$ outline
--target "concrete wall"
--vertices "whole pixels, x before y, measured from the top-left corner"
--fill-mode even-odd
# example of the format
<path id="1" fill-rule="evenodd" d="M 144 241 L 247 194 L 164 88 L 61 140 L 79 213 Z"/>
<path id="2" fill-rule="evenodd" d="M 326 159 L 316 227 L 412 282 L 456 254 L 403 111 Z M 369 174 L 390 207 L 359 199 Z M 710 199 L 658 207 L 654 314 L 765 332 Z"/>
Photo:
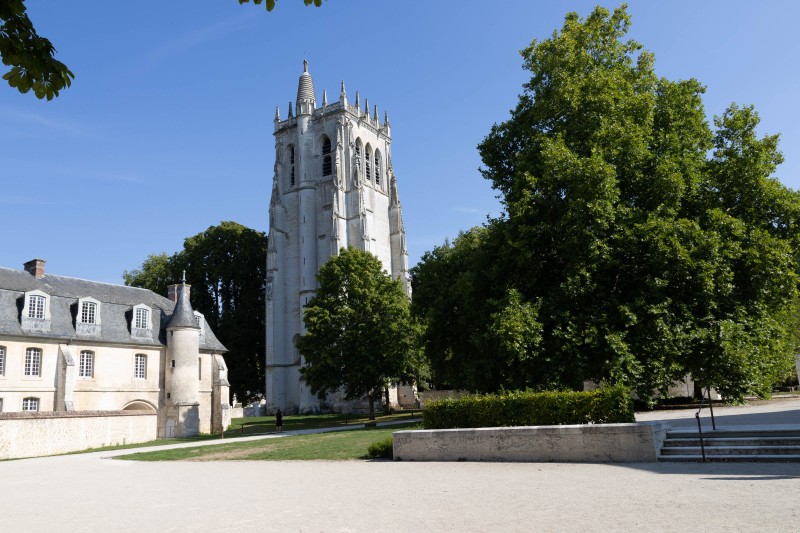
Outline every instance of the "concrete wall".
<path id="1" fill-rule="evenodd" d="M 106 446 L 145 442 L 157 439 L 157 416 L 155 412 L 145 411 L 90 411 L 76 412 L 36 412 L 0 413 L 0 460 L 59 454 Z"/>
<path id="2" fill-rule="evenodd" d="M 394 460 L 437 461 L 557 462 L 655 462 L 669 424 L 656 422 L 646 423 L 515 427 L 435 430 L 400 431 L 393 434 Z"/>

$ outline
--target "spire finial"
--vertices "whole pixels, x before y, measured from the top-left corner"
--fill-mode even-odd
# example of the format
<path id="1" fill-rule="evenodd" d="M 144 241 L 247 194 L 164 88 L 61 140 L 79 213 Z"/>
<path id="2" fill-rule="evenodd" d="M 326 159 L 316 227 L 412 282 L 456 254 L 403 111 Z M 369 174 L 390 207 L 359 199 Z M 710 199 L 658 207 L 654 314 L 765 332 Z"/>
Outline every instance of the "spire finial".
<path id="1" fill-rule="evenodd" d="M 181 283 L 184 284 L 186 283 L 186 273 L 185 268 L 182 273 L 182 276 Z"/>
<path id="2" fill-rule="evenodd" d="M 378 110 L 377 105 L 374 105 L 374 109 L 373 118 L 374 122 L 378 123 Z"/>
<path id="3" fill-rule="evenodd" d="M 355 106 L 357 110 L 360 108 L 360 98 L 359 91 L 356 91 L 356 95 Z"/>
<path id="4" fill-rule="evenodd" d="M 385 111 L 384 125 L 387 126 L 389 126 L 389 122 L 388 111 Z"/>
<path id="5" fill-rule="evenodd" d="M 328 103 L 326 90 L 324 88 L 323 90 L 323 100 L 322 104 L 323 106 L 327 106 Z"/>
<path id="6" fill-rule="evenodd" d="M 280 121 L 280 118 L 279 105 L 276 105 L 276 107 L 275 120 Z"/>
<path id="7" fill-rule="evenodd" d="M 289 101 L 288 106 L 288 118 L 290 118 L 293 116 L 292 111 L 292 103 L 293 102 Z"/>
<path id="8" fill-rule="evenodd" d="M 364 112 L 368 117 L 369 115 L 369 107 L 368 98 L 365 98 L 365 103 Z"/>
<path id="9" fill-rule="evenodd" d="M 307 73 L 308 71 L 308 62 L 305 58 L 303 62 L 304 66 L 304 72 Z"/>

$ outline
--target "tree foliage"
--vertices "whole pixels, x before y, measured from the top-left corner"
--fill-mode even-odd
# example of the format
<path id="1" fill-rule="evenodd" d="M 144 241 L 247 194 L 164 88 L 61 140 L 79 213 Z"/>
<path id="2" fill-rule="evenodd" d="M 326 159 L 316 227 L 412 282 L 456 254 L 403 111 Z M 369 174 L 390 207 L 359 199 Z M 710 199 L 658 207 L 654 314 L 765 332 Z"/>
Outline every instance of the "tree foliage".
<path id="1" fill-rule="evenodd" d="M 303 317 L 307 332 L 299 338 L 297 346 L 306 361 L 300 372 L 313 392 L 321 395 L 343 389 L 347 399 L 357 399 L 368 396 L 370 409 L 370 419 L 374 421 L 374 401 L 389 383 L 407 382 L 415 377 L 419 364 L 417 345 L 418 329 L 410 317 L 410 303 L 399 280 L 394 280 L 384 272 L 381 262 L 371 253 L 351 248 L 342 250 L 321 267 L 317 276 L 319 284 L 316 295 L 305 306 Z"/>
<path id="2" fill-rule="evenodd" d="M 229 351 L 225 355 L 232 390 L 242 401 L 251 398 L 263 391 L 265 340 L 265 290 L 267 238 L 265 234 L 245 227 L 234 222 L 222 222 L 184 241 L 184 249 L 170 256 L 164 254 L 150 255 L 138 269 L 122 274 L 126 285 L 142 287 L 166 296 L 168 285 L 179 281 L 185 269 L 187 282 L 191 285 L 191 302 L 194 309 L 202 313 L 216 335 Z"/>
<path id="3" fill-rule="evenodd" d="M 425 342 L 432 359 L 487 367 L 490 378 L 483 387 L 467 372 L 458 383 L 445 373 L 448 384 L 486 391 L 517 384 L 500 371 L 510 357 L 524 363 L 519 369 L 529 373 L 522 381 L 576 387 L 588 379 L 627 383 L 646 396 L 688 373 L 734 400 L 748 393 L 767 393 L 771 384 L 789 369 L 794 345 L 791 330 L 796 327 L 800 209 L 800 197 L 771 176 L 782 159 L 777 136 L 757 137 L 758 115 L 752 107 L 731 106 L 709 127 L 702 102 L 703 87 L 696 79 L 673 81 L 655 75 L 653 55 L 625 36 L 631 23 L 624 5 L 612 13 L 598 6 L 584 21 L 571 12 L 560 31 L 522 51 L 524 66 L 532 75 L 508 121 L 495 125 L 479 147 L 484 164 L 482 172 L 500 194 L 506 213 L 486 229 L 469 232 L 486 237 L 471 247 L 460 237 L 452 251 L 440 248 L 425 256 L 416 271 L 415 297 L 427 295 L 417 308 L 431 325 Z M 473 306 L 447 318 L 442 300 L 448 298 Z M 453 326 L 451 337 L 438 344 L 437 335 Z M 424 286 L 453 279 L 453 285 Z M 430 272 L 450 270 L 439 279 Z"/>
<path id="4" fill-rule="evenodd" d="M 17 89 L 20 93 L 28 93 L 32 88 L 37 98 L 51 100 L 63 89 L 70 86 L 74 75 L 64 64 L 54 58 L 56 50 L 49 40 L 38 35 L 26 12 L 26 8 L 22 0 L 0 0 L 0 54 L 3 64 L 12 67 L 3 76 L 10 86 Z"/>
<path id="5" fill-rule="evenodd" d="M 239 0 L 240 5 L 243 4 L 248 3 L 251 1 L 255 4 L 258 5 L 262 4 L 262 1 L 265 4 L 267 11 L 272 11 L 276 4 L 277 0 L 243 0 Z M 307 6 L 312 4 L 319 8 L 322 4 L 322 0 L 303 0 L 305 5 Z"/>

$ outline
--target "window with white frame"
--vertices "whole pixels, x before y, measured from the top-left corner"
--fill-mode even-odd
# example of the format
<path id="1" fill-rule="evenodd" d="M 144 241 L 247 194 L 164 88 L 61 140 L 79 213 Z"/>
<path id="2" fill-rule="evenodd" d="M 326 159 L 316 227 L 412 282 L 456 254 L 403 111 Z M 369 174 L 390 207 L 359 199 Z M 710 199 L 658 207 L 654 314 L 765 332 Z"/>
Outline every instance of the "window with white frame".
<path id="1" fill-rule="evenodd" d="M 38 348 L 27 348 L 26 353 L 24 369 L 24 376 L 40 376 L 41 370 L 41 361 L 42 351 Z"/>
<path id="2" fill-rule="evenodd" d="M 81 351 L 79 359 L 79 378 L 93 378 L 94 357 L 94 353 L 90 351 Z"/>
<path id="3" fill-rule="evenodd" d="M 80 316 L 80 322 L 86 324 L 96 324 L 97 314 L 97 304 L 93 302 L 88 301 L 84 301 L 81 303 Z"/>
<path id="4" fill-rule="evenodd" d="M 133 327 L 139 329 L 150 329 L 150 310 L 143 306 L 134 308 L 134 322 Z"/>
<path id="5" fill-rule="evenodd" d="M 147 358 L 146 354 L 136 354 L 135 357 L 134 374 L 134 378 L 139 379 L 146 379 L 147 375 Z"/>
<path id="6" fill-rule="evenodd" d="M 28 298 L 28 318 L 43 319 L 45 318 L 46 297 L 38 295 L 30 295 Z"/>
<path id="7" fill-rule="evenodd" d="M 0 346 L 0 376 L 1 376 L 5 375 L 6 359 L 6 350 L 5 346 Z"/>
<path id="8" fill-rule="evenodd" d="M 22 411 L 39 411 L 39 398 L 33 397 L 28 397 L 23 399 L 22 406 Z"/>

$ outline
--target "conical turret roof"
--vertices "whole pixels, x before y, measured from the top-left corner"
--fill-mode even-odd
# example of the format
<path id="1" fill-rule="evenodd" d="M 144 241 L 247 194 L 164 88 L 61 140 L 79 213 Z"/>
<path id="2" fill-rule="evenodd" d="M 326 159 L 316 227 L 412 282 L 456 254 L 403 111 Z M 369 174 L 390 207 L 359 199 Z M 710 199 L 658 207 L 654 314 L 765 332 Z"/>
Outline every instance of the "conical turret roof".
<path id="1" fill-rule="evenodd" d="M 185 290 L 186 286 L 184 282 L 178 288 L 178 292 L 177 301 L 170 319 L 167 328 L 189 328 L 200 329 L 196 321 L 189 299 L 189 293 Z"/>
<path id="2" fill-rule="evenodd" d="M 313 81 L 308 71 L 308 64 L 307 60 L 304 60 L 304 70 L 299 79 L 297 97 L 296 102 L 300 102 L 303 100 L 310 100 L 315 101 L 315 94 Z"/>

